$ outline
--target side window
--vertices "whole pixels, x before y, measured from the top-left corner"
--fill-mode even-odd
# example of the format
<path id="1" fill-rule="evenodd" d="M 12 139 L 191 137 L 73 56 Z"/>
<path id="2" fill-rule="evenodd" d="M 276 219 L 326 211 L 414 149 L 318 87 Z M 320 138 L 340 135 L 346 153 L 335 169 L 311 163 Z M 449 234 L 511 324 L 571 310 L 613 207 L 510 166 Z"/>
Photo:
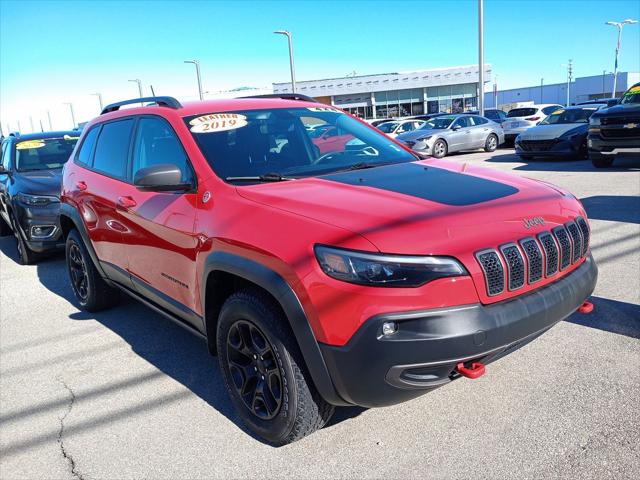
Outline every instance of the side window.
<path id="1" fill-rule="evenodd" d="M 549 114 L 562 107 L 555 105 L 554 106 L 550 106 L 546 107 L 543 108 L 542 111 L 545 115 L 549 115 Z"/>
<path id="2" fill-rule="evenodd" d="M 473 124 L 476 125 L 482 125 L 488 123 L 488 121 L 484 118 L 478 116 L 474 116 L 473 118 L 472 116 Z"/>
<path id="3" fill-rule="evenodd" d="M 456 121 L 454 125 L 454 126 L 458 126 L 464 128 L 469 126 L 469 121 L 468 117 L 459 117 Z"/>
<path id="4" fill-rule="evenodd" d="M 173 164 L 181 169 L 183 182 L 188 182 L 193 179 L 192 170 L 180 141 L 168 123 L 160 118 L 143 117 L 139 121 L 134 140 L 132 166 L 133 177 L 141 169 L 160 164 Z"/>
<path id="5" fill-rule="evenodd" d="M 88 166 L 91 166 L 92 162 L 92 156 L 98 134 L 100 130 L 100 126 L 96 126 L 89 131 L 85 137 L 82 143 L 76 156 L 76 161 L 81 164 Z"/>
<path id="6" fill-rule="evenodd" d="M 10 142 L 6 141 L 2 143 L 1 154 L 1 163 L 5 169 L 9 170 L 9 162 L 8 147 L 9 143 Z"/>
<path id="7" fill-rule="evenodd" d="M 121 179 L 125 179 L 131 133 L 134 122 L 133 118 L 124 120 L 116 121 L 103 124 L 100 134 L 98 138 L 93 161 L 93 169 L 110 176 Z"/>

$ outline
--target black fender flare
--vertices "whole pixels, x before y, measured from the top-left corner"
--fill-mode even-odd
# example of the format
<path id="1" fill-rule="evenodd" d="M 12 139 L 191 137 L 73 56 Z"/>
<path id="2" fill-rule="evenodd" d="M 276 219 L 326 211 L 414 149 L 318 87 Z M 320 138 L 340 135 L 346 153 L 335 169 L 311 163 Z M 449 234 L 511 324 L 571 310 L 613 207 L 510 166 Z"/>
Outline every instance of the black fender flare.
<path id="1" fill-rule="evenodd" d="M 206 283 L 210 273 L 214 271 L 221 271 L 235 275 L 257 285 L 267 291 L 278 301 L 284 312 L 297 341 L 309 372 L 320 395 L 328 402 L 334 405 L 343 406 L 352 405 L 340 397 L 335 388 L 323 356 L 299 299 L 293 290 L 282 276 L 268 267 L 247 258 L 227 252 L 217 251 L 209 254 L 206 259 L 203 272 L 202 293 L 203 309 L 205 322 L 207 321 L 206 308 L 205 304 L 207 287 Z"/>
<path id="2" fill-rule="evenodd" d="M 113 285 L 105 273 L 96 254 L 90 239 L 86 226 L 81 217 L 79 211 L 70 205 L 65 203 L 61 203 L 60 208 L 60 225 L 62 229 L 63 216 L 64 217 L 68 218 L 74 225 L 78 231 L 91 258 L 95 267 L 103 279 L 110 285 Z"/>

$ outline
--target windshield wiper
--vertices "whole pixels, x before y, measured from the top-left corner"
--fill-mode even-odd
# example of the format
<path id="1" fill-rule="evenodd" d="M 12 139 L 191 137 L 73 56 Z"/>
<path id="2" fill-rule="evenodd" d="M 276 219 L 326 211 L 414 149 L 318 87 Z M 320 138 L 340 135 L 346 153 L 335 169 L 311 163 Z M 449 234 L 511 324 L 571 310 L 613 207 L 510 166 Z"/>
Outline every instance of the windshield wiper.
<path id="1" fill-rule="evenodd" d="M 394 162 L 380 162 L 376 163 L 358 162 L 342 169 L 337 170 L 334 172 L 341 172 L 359 170 L 373 168 L 388 165 Z"/>
<path id="2" fill-rule="evenodd" d="M 263 175 L 253 176 L 230 176 L 225 178 L 226 181 L 234 182 L 235 181 L 244 181 L 251 182 L 249 181 L 268 182 L 276 182 L 292 180 L 296 178 L 284 176 L 278 173 L 268 173 Z"/>

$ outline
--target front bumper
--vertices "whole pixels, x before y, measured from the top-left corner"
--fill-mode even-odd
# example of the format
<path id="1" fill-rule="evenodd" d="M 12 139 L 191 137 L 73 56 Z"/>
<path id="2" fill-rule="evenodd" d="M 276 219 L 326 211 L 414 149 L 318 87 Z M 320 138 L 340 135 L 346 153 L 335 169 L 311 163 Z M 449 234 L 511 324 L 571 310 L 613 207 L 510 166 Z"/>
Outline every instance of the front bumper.
<path id="1" fill-rule="evenodd" d="M 14 209 L 21 235 L 30 249 L 35 252 L 42 252 L 62 249 L 64 245 L 62 233 L 60 226 L 59 219 L 60 203 L 54 203 L 46 206 L 33 207 L 21 204 L 15 204 Z M 38 236 L 37 232 L 38 226 L 42 229 L 44 234 Z"/>
<path id="2" fill-rule="evenodd" d="M 604 138 L 597 134 L 594 134 L 590 132 L 587 140 L 589 153 L 597 153 L 605 155 L 616 155 L 621 153 L 640 154 L 640 138 Z"/>
<path id="3" fill-rule="evenodd" d="M 515 142 L 515 153 L 520 156 L 546 156 L 550 157 L 561 156 L 572 156 L 581 154 L 581 148 L 584 137 L 579 141 L 575 142 L 567 139 L 559 139 L 547 148 L 543 150 L 541 147 L 531 146 L 526 147 L 520 142 Z"/>
<path id="4" fill-rule="evenodd" d="M 590 255 L 580 267 L 558 281 L 523 296 L 488 306 L 477 304 L 434 310 L 406 312 L 374 316 L 365 323 L 344 347 L 319 344 L 337 392 L 348 402 L 366 407 L 386 406 L 409 400 L 458 378 L 456 366 L 459 362 L 478 361 L 487 364 L 519 348 L 574 312 L 593 292 L 597 278 L 597 266 Z M 396 322 L 397 331 L 387 336 L 382 335 L 382 324 L 386 322 Z"/>

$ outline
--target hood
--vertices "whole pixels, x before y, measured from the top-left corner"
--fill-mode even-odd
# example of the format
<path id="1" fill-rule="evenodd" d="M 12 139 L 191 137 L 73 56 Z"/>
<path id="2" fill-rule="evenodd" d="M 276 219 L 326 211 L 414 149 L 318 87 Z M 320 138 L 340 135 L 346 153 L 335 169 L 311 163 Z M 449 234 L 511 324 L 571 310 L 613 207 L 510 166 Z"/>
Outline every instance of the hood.
<path id="1" fill-rule="evenodd" d="M 382 252 L 402 254 L 439 254 L 467 256 L 470 252 L 530 235 L 564 222 L 569 214 L 581 215 L 581 207 L 574 197 L 545 184 L 506 173 L 443 160 L 425 160 L 284 182 L 238 187 L 237 192 L 247 199 L 342 228 L 365 237 Z M 524 218 L 543 217 L 545 222 L 544 228 L 525 226 Z"/>
<path id="2" fill-rule="evenodd" d="M 520 134 L 520 139 L 525 140 L 539 140 L 554 139 L 558 138 L 564 134 L 571 132 L 576 133 L 586 133 L 588 129 L 588 124 L 582 124 L 571 123 L 567 124 L 560 124 L 538 125 L 528 129 L 524 132 Z"/>
<path id="3" fill-rule="evenodd" d="M 434 135 L 440 134 L 448 130 L 444 129 L 417 129 L 412 131 L 400 134 L 395 139 L 402 142 L 412 141 L 416 141 L 421 138 Z"/>
<path id="4" fill-rule="evenodd" d="M 13 176 L 15 184 L 15 191 L 24 193 L 46 195 L 52 195 L 59 196 L 61 191 L 62 169 L 54 170 L 42 170 L 27 172 L 16 172 Z"/>
<path id="5" fill-rule="evenodd" d="M 640 114 L 640 103 L 630 103 L 628 104 L 619 104 L 606 108 L 601 109 L 596 111 L 591 117 L 615 116 L 619 115 L 624 116 L 630 113 Z"/>

